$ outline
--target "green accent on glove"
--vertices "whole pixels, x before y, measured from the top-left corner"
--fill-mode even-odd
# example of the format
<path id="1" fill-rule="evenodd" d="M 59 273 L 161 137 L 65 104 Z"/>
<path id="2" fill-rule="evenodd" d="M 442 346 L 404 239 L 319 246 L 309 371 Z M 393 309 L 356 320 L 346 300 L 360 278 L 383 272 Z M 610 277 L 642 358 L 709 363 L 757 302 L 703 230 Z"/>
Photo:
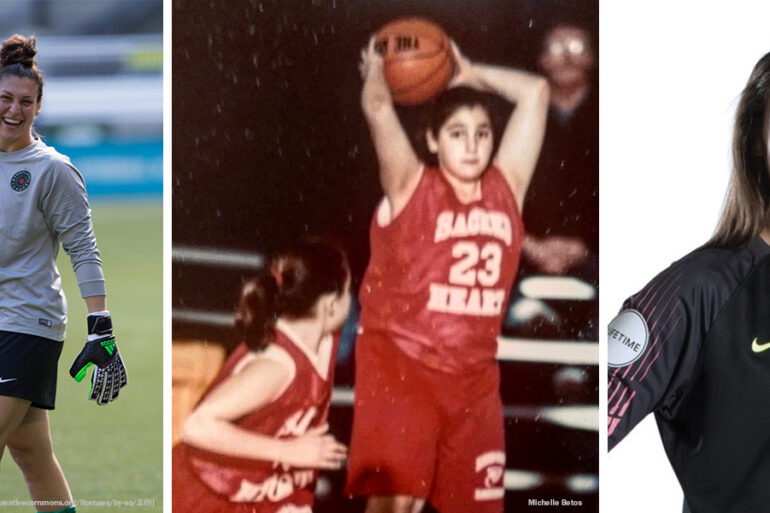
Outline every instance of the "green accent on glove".
<path id="1" fill-rule="evenodd" d="M 96 365 L 92 362 L 90 362 L 80 369 L 74 378 L 77 382 L 81 382 L 84 377 L 86 376 L 88 368 L 91 366 Z"/>
<path id="2" fill-rule="evenodd" d="M 108 354 L 112 356 L 115 350 L 116 342 L 115 343 L 115 338 L 111 338 L 100 343 L 103 348 L 108 352 Z"/>

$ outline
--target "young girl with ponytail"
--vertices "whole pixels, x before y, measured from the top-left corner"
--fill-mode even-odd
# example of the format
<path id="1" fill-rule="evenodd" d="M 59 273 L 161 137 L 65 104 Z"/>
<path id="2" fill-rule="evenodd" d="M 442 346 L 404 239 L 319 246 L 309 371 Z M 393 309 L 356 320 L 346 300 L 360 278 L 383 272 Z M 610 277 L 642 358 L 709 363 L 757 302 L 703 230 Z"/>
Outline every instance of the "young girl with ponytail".
<path id="1" fill-rule="evenodd" d="M 173 452 L 173 509 L 180 512 L 311 513 L 318 469 L 338 469 L 346 459 L 347 449 L 329 433 L 326 421 L 330 401 L 339 331 L 347 316 L 350 305 L 350 275 L 346 258 L 341 251 L 323 242 L 309 242 L 299 244 L 274 256 L 265 272 L 244 284 L 236 314 L 236 329 L 242 341 L 225 363 L 221 372 L 185 424 L 180 445 Z"/>

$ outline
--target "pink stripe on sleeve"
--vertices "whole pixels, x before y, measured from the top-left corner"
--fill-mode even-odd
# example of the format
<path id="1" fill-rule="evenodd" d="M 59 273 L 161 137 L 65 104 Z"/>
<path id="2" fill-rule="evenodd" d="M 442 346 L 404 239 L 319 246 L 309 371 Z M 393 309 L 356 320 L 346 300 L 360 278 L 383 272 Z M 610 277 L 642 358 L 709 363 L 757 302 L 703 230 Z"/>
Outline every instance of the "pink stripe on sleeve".
<path id="1" fill-rule="evenodd" d="M 628 407 L 636 392 L 633 392 L 623 405 L 618 415 L 612 417 L 608 416 L 608 435 L 612 435 L 617 426 L 621 421 Z"/>
<path id="2" fill-rule="evenodd" d="M 619 418 L 609 418 L 608 416 L 608 436 L 611 436 L 619 423 L 621 419 Z"/>
<path id="3" fill-rule="evenodd" d="M 639 366 L 631 379 L 635 379 L 639 371 L 642 369 L 648 358 L 657 345 L 660 337 L 656 336 L 654 341 L 650 348 L 642 359 Z M 682 317 L 681 313 L 676 318 L 671 326 L 666 329 L 667 333 L 672 333 L 675 329 Z M 676 310 L 674 307 L 663 324 L 664 328 L 669 322 L 669 321 Z M 662 339 L 661 346 L 664 346 L 669 337 L 668 336 Z M 648 370 L 652 362 L 649 363 L 646 368 Z M 648 374 L 645 370 L 644 375 Z M 638 380 L 641 381 L 644 376 Z"/>
<path id="4" fill-rule="evenodd" d="M 616 401 L 615 400 L 615 405 L 610 409 L 609 413 L 610 415 L 614 415 L 617 410 L 620 403 L 628 390 L 628 388 L 624 387 L 623 391 Z"/>
<path id="5" fill-rule="evenodd" d="M 635 396 L 636 392 L 634 390 L 622 407 L 620 412 L 618 415 L 619 419 L 623 417 L 630 403 L 634 396 Z"/>

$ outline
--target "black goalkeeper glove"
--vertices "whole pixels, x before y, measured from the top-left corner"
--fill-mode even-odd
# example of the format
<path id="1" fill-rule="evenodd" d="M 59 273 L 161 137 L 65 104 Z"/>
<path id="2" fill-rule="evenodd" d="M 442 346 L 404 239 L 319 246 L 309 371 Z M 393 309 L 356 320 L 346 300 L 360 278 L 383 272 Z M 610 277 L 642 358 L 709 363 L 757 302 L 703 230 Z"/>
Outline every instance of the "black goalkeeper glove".
<path id="1" fill-rule="evenodd" d="M 95 365 L 96 367 L 92 375 L 89 400 L 95 400 L 100 406 L 118 398 L 120 388 L 127 384 L 127 374 L 115 341 L 112 331 L 112 322 L 108 312 L 96 312 L 88 315 L 88 340 L 70 369 L 71 376 L 79 383 L 86 375 L 89 367 Z"/>

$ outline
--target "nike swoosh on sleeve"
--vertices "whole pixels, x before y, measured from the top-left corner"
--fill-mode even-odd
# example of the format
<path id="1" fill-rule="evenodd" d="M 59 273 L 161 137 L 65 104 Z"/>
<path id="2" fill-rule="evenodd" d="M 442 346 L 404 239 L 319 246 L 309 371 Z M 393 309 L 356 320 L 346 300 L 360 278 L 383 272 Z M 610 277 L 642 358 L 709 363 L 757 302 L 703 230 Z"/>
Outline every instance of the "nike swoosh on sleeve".
<path id="1" fill-rule="evenodd" d="M 758 338 L 755 338 L 752 343 L 751 349 L 752 347 L 753 352 L 758 353 L 760 353 L 768 349 L 770 349 L 770 342 L 765 343 L 763 344 L 759 344 L 758 342 Z"/>

